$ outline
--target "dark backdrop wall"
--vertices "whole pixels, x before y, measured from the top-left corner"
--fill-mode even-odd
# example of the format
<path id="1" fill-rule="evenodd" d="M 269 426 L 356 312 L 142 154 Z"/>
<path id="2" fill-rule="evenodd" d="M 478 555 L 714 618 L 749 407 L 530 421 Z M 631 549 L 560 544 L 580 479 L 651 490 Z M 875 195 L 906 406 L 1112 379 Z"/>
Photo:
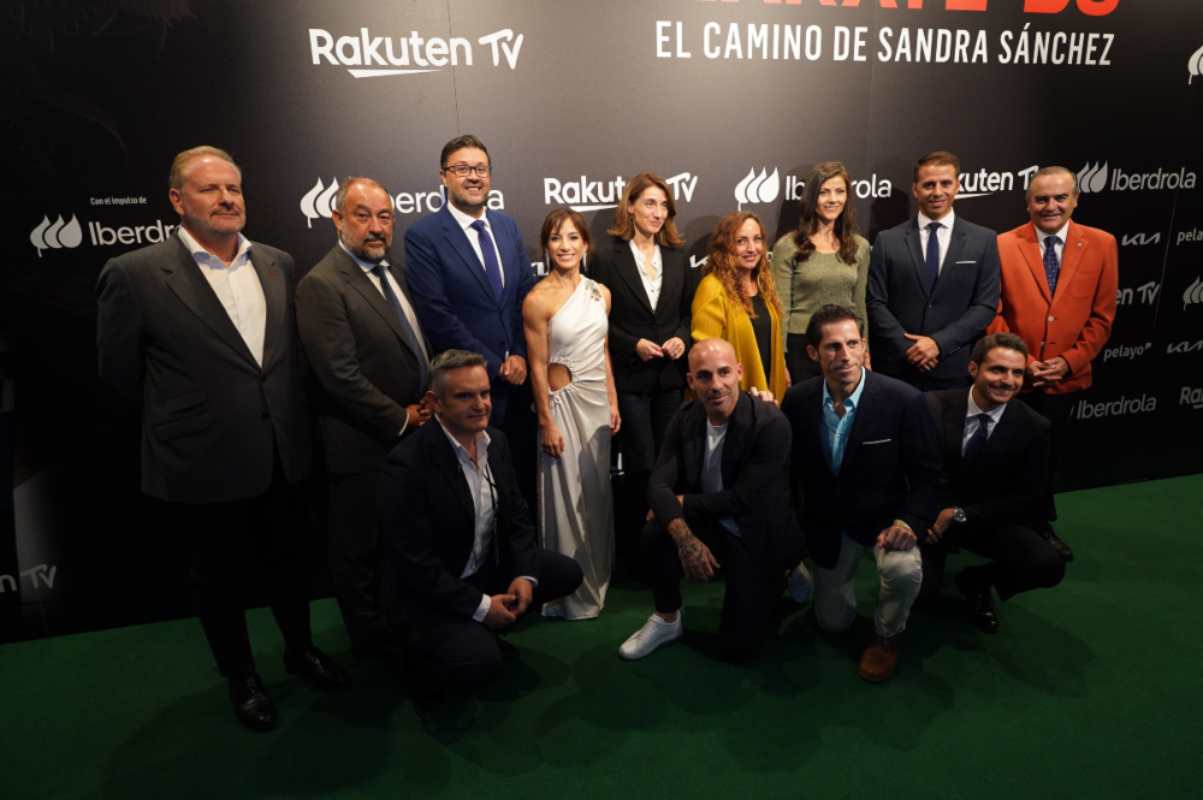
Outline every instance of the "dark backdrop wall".
<path id="1" fill-rule="evenodd" d="M 380 178 L 397 197 L 398 231 L 442 205 L 437 173 L 439 148 L 456 133 L 474 132 L 488 143 L 496 165 L 492 205 L 518 218 L 534 270 L 544 258 L 532 248 L 548 208 L 567 203 L 585 212 L 597 234 L 607 226 L 624 177 L 648 168 L 669 178 L 681 210 L 680 219 L 697 265 L 718 216 L 737 207 L 755 211 L 776 234 L 794 226 L 803 176 L 814 162 L 839 157 L 854 173 L 857 211 L 870 236 L 910 214 L 911 163 L 922 152 L 942 147 L 959 153 L 964 169 L 958 214 L 1003 231 L 1025 221 L 1023 190 L 1037 166 L 1060 163 L 1078 172 L 1084 188 L 1077 219 L 1114 232 L 1121 242 L 1119 312 L 1112 339 L 1096 365 L 1097 383 L 1075 406 L 1067 468 L 1071 489 L 1203 470 L 1203 213 L 1199 135 L 1203 113 L 1203 8 L 1176 0 L 635 0 L 605 2 L 432 0 L 284 3 L 110 0 L 96 3 L 26 2 L 4 11 L 5 162 L 15 190 L 5 248 L 0 336 L 0 481 L 12 490 L 0 492 L 0 640 L 162 618 L 185 610 L 178 544 L 137 491 L 137 411 L 121 407 L 95 376 L 95 279 L 107 258 L 164 237 L 177 221 L 166 199 L 166 172 L 174 152 L 202 142 L 230 149 L 244 169 L 250 237 L 290 250 L 305 269 L 335 241 L 328 205 L 342 175 L 365 174 Z"/>

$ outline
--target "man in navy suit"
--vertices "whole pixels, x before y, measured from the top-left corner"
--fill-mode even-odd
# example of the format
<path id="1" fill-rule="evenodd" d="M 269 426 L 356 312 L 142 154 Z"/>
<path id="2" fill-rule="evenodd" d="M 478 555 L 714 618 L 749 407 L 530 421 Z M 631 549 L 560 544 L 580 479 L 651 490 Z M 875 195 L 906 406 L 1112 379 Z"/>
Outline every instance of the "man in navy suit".
<path id="1" fill-rule="evenodd" d="M 939 430 L 945 477 L 940 511 L 923 541 L 926 593 L 938 594 L 948 546 L 964 547 L 989 559 L 988 563 L 967 567 L 956 576 L 956 585 L 968 601 L 969 620 L 984 632 L 995 633 L 1000 625 L 991 592 L 1005 599 L 1027 590 L 1056 586 L 1064 577 L 1065 561 L 1051 542 L 1040 532 L 1047 523 L 1046 493 L 1050 463 L 1050 423 L 1023 402 L 1011 402 L 1023 386 L 1029 355 L 1025 342 L 1013 333 L 997 332 L 978 340 L 968 367 L 973 380 L 972 388 L 928 393 L 929 410 Z"/>
<path id="2" fill-rule="evenodd" d="M 905 381 L 925 391 L 967 385 L 969 351 L 994 317 L 1000 290 L 1000 265 L 995 232 L 957 217 L 952 208 L 959 186 L 959 160 L 952 152 L 936 151 L 920 158 L 915 167 L 912 191 L 918 205 L 917 216 L 879 234 L 871 251 L 867 305 L 874 370 Z"/>
<path id="3" fill-rule="evenodd" d="M 851 308 L 827 304 L 812 317 L 807 330 L 809 356 L 820 364 L 822 375 L 794 385 L 783 399 L 782 410 L 791 424 L 793 435 L 791 468 L 795 502 L 815 566 L 815 616 L 820 628 L 831 631 L 847 630 L 856 618 L 855 576 L 860 559 L 868 548 L 873 551 L 880 580 L 879 600 L 874 618 L 876 637 L 861 656 L 859 674 L 869 682 L 883 682 L 893 674 L 897 661 L 896 638 L 904 629 L 923 580 L 919 540 L 935 519 L 939 472 L 936 431 L 921 392 L 900 381 L 864 369 L 863 324 Z"/>
<path id="4" fill-rule="evenodd" d="M 485 358 L 492 387 L 494 425 L 510 434 L 524 496 L 533 504 L 535 431 L 526 381 L 527 369 L 521 312 L 522 302 L 535 281 L 516 223 L 508 216 L 486 208 L 491 186 L 492 165 L 486 146 L 470 133 L 450 140 L 440 151 L 440 174 L 448 199 L 442 210 L 419 221 L 405 233 L 405 250 L 409 287 L 422 330 L 430 342 L 432 355 L 454 348 L 481 354 Z"/>

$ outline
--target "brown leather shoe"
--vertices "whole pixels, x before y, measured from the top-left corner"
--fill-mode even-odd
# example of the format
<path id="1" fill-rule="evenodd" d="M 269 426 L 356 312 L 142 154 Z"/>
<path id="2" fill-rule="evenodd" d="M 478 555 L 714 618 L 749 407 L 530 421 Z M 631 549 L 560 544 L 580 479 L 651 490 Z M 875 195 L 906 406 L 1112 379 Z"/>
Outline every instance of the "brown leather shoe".
<path id="1" fill-rule="evenodd" d="M 895 673 L 898 657 L 896 645 L 893 638 L 887 639 L 878 638 L 864 650 L 859 665 L 859 676 L 868 682 L 879 683 L 887 680 Z"/>

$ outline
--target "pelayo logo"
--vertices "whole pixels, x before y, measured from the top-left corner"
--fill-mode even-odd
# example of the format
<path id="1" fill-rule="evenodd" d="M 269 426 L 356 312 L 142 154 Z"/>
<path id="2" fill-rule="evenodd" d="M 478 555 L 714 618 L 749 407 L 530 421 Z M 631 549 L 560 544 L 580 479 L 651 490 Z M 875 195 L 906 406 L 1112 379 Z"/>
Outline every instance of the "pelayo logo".
<path id="1" fill-rule="evenodd" d="M 742 211 L 742 204 L 760 204 L 771 203 L 777 199 L 781 186 L 779 170 L 775 167 L 771 175 L 767 174 L 767 168 L 762 168 L 758 174 L 753 166 L 745 177 L 736 185 L 734 193 L 737 204 L 737 210 Z"/>
<path id="2" fill-rule="evenodd" d="M 83 232 L 77 217 L 73 214 L 69 222 L 65 222 L 62 215 L 58 215 L 56 220 L 52 223 L 48 216 L 44 216 L 42 221 L 30 232 L 30 241 L 37 250 L 38 257 L 41 258 L 43 249 L 77 248 L 83 241 Z"/>

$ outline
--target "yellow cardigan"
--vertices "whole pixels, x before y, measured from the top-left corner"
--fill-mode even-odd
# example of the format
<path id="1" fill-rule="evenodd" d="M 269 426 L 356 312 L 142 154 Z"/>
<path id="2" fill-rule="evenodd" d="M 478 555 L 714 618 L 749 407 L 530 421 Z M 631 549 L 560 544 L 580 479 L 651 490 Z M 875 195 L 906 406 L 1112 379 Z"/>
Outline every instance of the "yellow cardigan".
<path id="1" fill-rule="evenodd" d="M 753 388 L 770 390 L 779 403 L 788 388 L 779 316 L 772 303 L 766 303 L 771 319 L 771 350 L 773 383 L 769 385 L 761 360 L 752 323 L 741 303 L 730 298 L 722 284 L 714 275 L 709 274 L 700 281 L 692 303 L 692 338 L 695 342 L 711 338 L 722 338 L 731 343 L 743 368 L 743 377 L 740 384 L 742 390 Z"/>

